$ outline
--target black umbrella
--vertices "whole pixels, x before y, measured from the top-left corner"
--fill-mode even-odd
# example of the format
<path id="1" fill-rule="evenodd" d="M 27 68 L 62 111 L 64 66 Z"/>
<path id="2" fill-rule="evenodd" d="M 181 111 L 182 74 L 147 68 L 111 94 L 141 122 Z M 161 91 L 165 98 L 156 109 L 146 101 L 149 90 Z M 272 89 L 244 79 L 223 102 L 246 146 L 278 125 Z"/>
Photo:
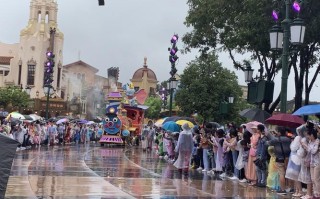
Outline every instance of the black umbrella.
<path id="1" fill-rule="evenodd" d="M 271 114 L 270 114 L 267 112 L 263 110 L 256 108 L 248 108 L 250 109 L 246 109 L 240 112 L 239 114 L 244 117 L 250 120 L 259 122 L 264 123 L 265 123 L 265 120 L 269 118 L 270 116 L 271 118 Z"/>
<path id="2" fill-rule="evenodd" d="M 219 123 L 215 122 L 207 122 L 213 126 L 211 127 L 216 129 L 221 127 L 221 125 Z"/>
<path id="3" fill-rule="evenodd" d="M 5 196 L 8 180 L 10 175 L 10 171 L 12 166 L 13 159 L 14 159 L 17 147 L 20 143 L 8 137 L 1 134 L 0 135 L 0 158 L 1 156 L 0 165 L 0 198 L 5 198 Z"/>

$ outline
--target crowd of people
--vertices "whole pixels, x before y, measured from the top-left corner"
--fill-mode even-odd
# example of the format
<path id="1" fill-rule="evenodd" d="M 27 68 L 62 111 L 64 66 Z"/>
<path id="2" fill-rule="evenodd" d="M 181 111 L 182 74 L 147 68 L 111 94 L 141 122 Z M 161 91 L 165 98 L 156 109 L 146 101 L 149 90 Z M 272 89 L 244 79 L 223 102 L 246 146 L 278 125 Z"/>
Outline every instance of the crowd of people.
<path id="1" fill-rule="evenodd" d="M 306 199 L 313 198 L 320 198 L 320 155 L 319 148 L 320 126 L 314 122 L 309 121 L 296 129 L 290 129 L 279 126 L 274 130 L 269 129 L 263 124 L 257 123 L 248 129 L 246 125 L 237 126 L 231 122 L 226 128 L 215 128 L 210 124 L 201 126 L 196 125 L 191 129 L 187 122 L 181 126 L 181 132 L 172 132 L 156 127 L 151 124 L 144 126 L 141 133 L 141 137 L 134 138 L 140 140 L 143 151 L 155 150 L 158 155 L 187 175 L 190 168 L 194 169 L 206 175 L 216 176 L 222 179 L 228 179 L 260 188 L 268 188 L 282 195 L 289 193 L 294 197 Z M 85 143 L 98 141 L 103 133 L 103 127 L 98 124 L 88 124 L 71 123 L 57 124 L 49 122 L 34 122 L 30 123 L 5 123 L 0 126 L 0 132 L 18 141 L 20 144 L 17 150 L 22 150 L 43 145 L 51 146 L 56 144 Z"/>
<path id="2" fill-rule="evenodd" d="M 30 149 L 32 146 L 37 147 L 43 145 L 51 146 L 56 145 L 62 144 L 79 143 L 84 143 L 95 142 L 99 140 L 103 132 L 102 125 L 96 124 L 92 124 L 66 123 L 57 124 L 53 122 L 45 122 L 35 121 L 37 122 L 19 123 L 4 122 L 0 127 L 0 133 L 8 136 L 14 139 L 20 143 L 17 150 L 21 150 Z"/>
<path id="3" fill-rule="evenodd" d="M 219 177 L 224 180 L 228 179 L 260 188 L 268 188 L 277 193 L 283 195 L 291 193 L 293 197 L 306 199 L 313 198 L 320 198 L 320 159 L 319 144 L 320 130 L 319 125 L 314 122 L 309 121 L 296 129 L 291 129 L 279 126 L 274 129 L 276 130 L 267 129 L 265 125 L 257 123 L 248 129 L 246 125 L 242 125 L 239 127 L 232 123 L 228 124 L 226 128 L 213 128 L 211 124 L 190 128 L 187 123 L 183 124 L 181 132 L 172 132 L 159 128 L 151 126 L 145 126 L 142 133 L 142 146 L 143 150 L 156 150 L 157 154 L 176 167 L 187 175 L 190 169 L 195 169 L 205 175 L 209 175 Z M 153 142 L 156 146 L 151 146 Z"/>

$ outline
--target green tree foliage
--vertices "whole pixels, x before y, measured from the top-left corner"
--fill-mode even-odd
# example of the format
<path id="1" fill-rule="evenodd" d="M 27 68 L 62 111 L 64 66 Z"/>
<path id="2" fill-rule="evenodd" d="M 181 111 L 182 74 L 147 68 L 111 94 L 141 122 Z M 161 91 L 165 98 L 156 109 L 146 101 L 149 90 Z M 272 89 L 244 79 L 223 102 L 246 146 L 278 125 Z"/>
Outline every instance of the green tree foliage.
<path id="1" fill-rule="evenodd" d="M 0 88 L 0 106 L 2 106 L 5 108 L 7 108 L 10 103 L 12 107 L 26 107 L 28 104 L 29 100 L 29 96 L 26 92 L 21 90 L 20 88 L 14 87 L 8 87 L 4 88 Z"/>
<path id="2" fill-rule="evenodd" d="M 242 92 L 240 87 L 237 82 L 237 78 L 235 74 L 227 69 L 222 67 L 218 61 L 218 57 L 212 53 L 207 54 L 209 55 L 203 55 L 190 63 L 188 65 L 181 76 L 180 85 L 175 98 L 177 106 L 180 108 L 184 115 L 190 115 L 196 112 L 206 121 L 217 121 L 219 122 L 227 120 L 235 120 L 239 115 L 239 111 L 244 108 L 243 104 L 247 104 L 241 100 Z M 228 101 L 229 96 L 235 97 L 234 104 L 229 104 L 229 110 L 227 114 L 221 114 L 219 110 L 221 102 Z"/>
<path id="3" fill-rule="evenodd" d="M 149 107 L 146 112 L 146 117 L 150 119 L 155 119 L 159 118 L 160 113 L 161 109 L 162 102 L 160 98 L 156 97 L 150 97 L 146 99 L 145 105 Z"/>
<path id="4" fill-rule="evenodd" d="M 228 52 L 236 69 L 243 69 L 245 60 L 240 61 L 236 60 L 234 54 L 241 54 L 248 53 L 251 55 L 250 59 L 258 63 L 262 74 L 267 80 L 273 80 L 278 71 L 281 69 L 280 53 L 270 52 L 269 33 L 270 28 L 275 24 L 271 17 L 272 10 L 278 10 L 280 15 L 280 21 L 284 19 L 285 7 L 284 1 L 256 0 L 227 0 L 188 0 L 189 10 L 185 23 L 189 27 L 194 28 L 182 38 L 186 45 L 186 51 L 190 51 L 193 48 L 197 48 L 204 54 L 219 47 L 223 50 Z M 295 109 L 301 107 L 302 103 L 303 90 L 305 87 L 305 94 L 306 104 L 308 104 L 310 92 L 319 73 L 320 69 L 320 63 L 318 55 L 320 52 L 319 44 L 320 44 L 320 0 L 303 0 L 302 9 L 300 16 L 305 21 L 306 25 L 305 45 L 293 51 L 290 55 L 290 62 L 289 69 L 293 70 L 295 78 Z M 270 112 L 274 110 L 280 99 L 279 96 L 273 105 L 266 104 L 265 109 Z M 290 17 L 292 21 L 297 15 L 292 11 Z M 317 71 L 313 74 L 309 74 L 312 67 Z"/>

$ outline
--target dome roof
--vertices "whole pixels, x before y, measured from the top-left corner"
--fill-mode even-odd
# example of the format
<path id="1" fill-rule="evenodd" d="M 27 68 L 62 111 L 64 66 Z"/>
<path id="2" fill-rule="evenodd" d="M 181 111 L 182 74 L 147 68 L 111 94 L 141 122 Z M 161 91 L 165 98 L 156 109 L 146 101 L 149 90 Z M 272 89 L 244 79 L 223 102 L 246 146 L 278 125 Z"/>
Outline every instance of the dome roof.
<path id="1" fill-rule="evenodd" d="M 146 70 L 147 73 L 147 78 L 150 80 L 156 80 L 157 82 L 157 78 L 156 75 L 153 70 L 149 69 L 147 65 L 147 58 L 144 58 L 145 62 L 144 60 L 144 66 L 135 71 L 134 75 L 133 75 L 132 79 L 142 79 L 143 76 Z"/>

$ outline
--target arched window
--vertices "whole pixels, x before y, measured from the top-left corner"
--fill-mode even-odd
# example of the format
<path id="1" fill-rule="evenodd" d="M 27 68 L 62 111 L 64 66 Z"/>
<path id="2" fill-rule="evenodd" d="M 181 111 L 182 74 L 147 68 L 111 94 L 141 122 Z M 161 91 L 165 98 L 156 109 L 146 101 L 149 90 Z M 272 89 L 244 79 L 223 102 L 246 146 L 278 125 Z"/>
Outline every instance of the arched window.
<path id="1" fill-rule="evenodd" d="M 41 11 L 38 11 L 38 23 L 42 22 L 41 21 Z"/>
<path id="2" fill-rule="evenodd" d="M 77 79 L 81 80 L 79 79 L 81 79 L 81 74 L 79 72 L 77 75 Z"/>
<path id="3" fill-rule="evenodd" d="M 50 13 L 46 12 L 45 21 L 45 23 L 48 23 L 49 21 L 49 14 Z"/>

